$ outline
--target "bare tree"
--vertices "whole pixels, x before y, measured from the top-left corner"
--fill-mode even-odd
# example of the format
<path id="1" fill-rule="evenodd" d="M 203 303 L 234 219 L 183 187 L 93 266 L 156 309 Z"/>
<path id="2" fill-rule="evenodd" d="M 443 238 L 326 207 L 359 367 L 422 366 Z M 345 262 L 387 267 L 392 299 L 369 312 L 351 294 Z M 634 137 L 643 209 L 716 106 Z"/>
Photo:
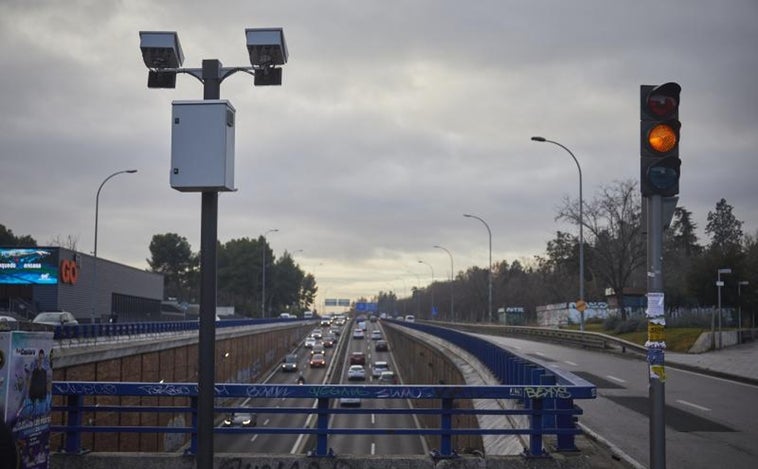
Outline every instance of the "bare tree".
<path id="1" fill-rule="evenodd" d="M 644 240 L 641 234 L 641 198 L 635 180 L 616 181 L 611 185 L 601 187 L 599 195 L 594 199 L 585 203 L 583 216 L 581 221 L 585 228 L 585 242 L 590 246 L 592 263 L 590 267 L 598 278 L 614 291 L 623 321 L 628 316 L 623 306 L 624 288 L 632 286 L 635 276 L 643 273 L 646 260 L 646 250 Z M 580 222 L 579 215 L 579 201 L 566 198 L 556 218 L 566 220 L 578 226 Z"/>
<path id="2" fill-rule="evenodd" d="M 61 247 L 73 251 L 77 251 L 78 241 L 78 236 L 74 236 L 69 233 L 64 240 L 61 235 L 57 235 L 49 241 L 48 245 L 51 246 Z"/>

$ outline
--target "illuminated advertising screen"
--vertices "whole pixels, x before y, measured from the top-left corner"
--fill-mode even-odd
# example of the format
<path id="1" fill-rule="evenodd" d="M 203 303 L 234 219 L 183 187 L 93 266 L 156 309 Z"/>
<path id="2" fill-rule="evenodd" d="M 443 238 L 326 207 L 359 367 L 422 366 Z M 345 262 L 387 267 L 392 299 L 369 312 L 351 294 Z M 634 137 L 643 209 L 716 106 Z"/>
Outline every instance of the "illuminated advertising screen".
<path id="1" fill-rule="evenodd" d="M 0 284 L 56 284 L 58 280 L 58 274 L 57 259 L 52 250 L 41 248 L 0 248 Z"/>

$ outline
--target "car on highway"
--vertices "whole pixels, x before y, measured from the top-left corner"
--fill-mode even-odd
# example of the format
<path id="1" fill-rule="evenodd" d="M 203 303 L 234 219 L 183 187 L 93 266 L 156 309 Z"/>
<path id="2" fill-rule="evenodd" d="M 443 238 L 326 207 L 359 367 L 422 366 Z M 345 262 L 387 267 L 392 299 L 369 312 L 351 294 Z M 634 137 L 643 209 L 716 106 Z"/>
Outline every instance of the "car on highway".
<path id="1" fill-rule="evenodd" d="M 313 368 L 318 368 L 316 367 L 322 368 L 326 366 L 326 362 L 325 357 L 323 354 L 316 354 L 311 357 L 311 358 L 309 362 L 310 367 Z"/>
<path id="2" fill-rule="evenodd" d="M 366 379 L 366 373 L 364 367 L 361 365 L 351 365 L 348 369 L 347 373 L 347 377 L 348 381 L 358 380 L 365 381 Z"/>
<path id="3" fill-rule="evenodd" d="M 35 323 L 55 326 L 64 325 L 77 325 L 78 322 L 72 313 L 64 311 L 54 311 L 52 312 L 42 312 L 36 315 L 32 322 Z"/>
<path id="4" fill-rule="evenodd" d="M 365 365 L 366 361 L 366 356 L 364 352 L 352 352 L 350 355 L 349 360 L 349 364 L 352 365 Z"/>
<path id="5" fill-rule="evenodd" d="M 298 358 L 297 354 L 287 354 L 284 358 L 281 367 L 282 371 L 287 372 L 292 372 L 297 371 L 298 367 Z"/>
<path id="6" fill-rule="evenodd" d="M 253 427 L 257 425 L 257 415 L 253 413 L 242 412 L 240 413 L 232 413 L 227 415 L 223 422 L 223 427 Z"/>
<path id="7" fill-rule="evenodd" d="M 334 336 L 326 335 L 322 341 L 323 347 L 328 348 L 332 348 L 336 342 L 336 338 Z"/>
<path id="8" fill-rule="evenodd" d="M 380 376 L 376 379 L 376 383 L 381 384 L 398 384 L 398 379 L 396 374 L 392 371 L 383 371 Z"/>
<path id="9" fill-rule="evenodd" d="M 375 342 L 375 347 L 374 347 L 376 352 L 384 351 L 388 351 L 388 345 L 387 341 L 383 340 L 377 340 L 379 341 Z"/>
<path id="10" fill-rule="evenodd" d="M 353 330 L 353 336 L 352 334 L 353 339 L 364 339 L 365 335 L 364 330 L 360 328 L 357 328 Z"/>
<path id="11" fill-rule="evenodd" d="M 341 397 L 339 400 L 339 405 L 342 407 L 360 407 L 361 405 L 361 399 L 357 397 Z"/>
<path id="12" fill-rule="evenodd" d="M 324 355 L 325 353 L 325 348 L 322 342 L 317 342 L 311 349 L 310 351 L 311 355 L 321 354 Z"/>
<path id="13" fill-rule="evenodd" d="M 306 348 L 312 348 L 316 343 L 316 339 L 312 337 L 309 337 L 305 339 L 304 346 Z"/>
<path id="14" fill-rule="evenodd" d="M 405 321 L 408 322 L 415 322 L 415 316 L 413 315 L 406 315 L 405 317 Z"/>
<path id="15" fill-rule="evenodd" d="M 372 330 L 370 335 L 370 339 L 373 340 L 381 340 L 382 338 L 382 332 L 379 330 Z"/>
<path id="16" fill-rule="evenodd" d="M 375 361 L 373 365 L 372 366 L 372 376 L 374 379 L 379 378 L 382 372 L 385 371 L 389 371 L 389 365 L 387 361 Z"/>

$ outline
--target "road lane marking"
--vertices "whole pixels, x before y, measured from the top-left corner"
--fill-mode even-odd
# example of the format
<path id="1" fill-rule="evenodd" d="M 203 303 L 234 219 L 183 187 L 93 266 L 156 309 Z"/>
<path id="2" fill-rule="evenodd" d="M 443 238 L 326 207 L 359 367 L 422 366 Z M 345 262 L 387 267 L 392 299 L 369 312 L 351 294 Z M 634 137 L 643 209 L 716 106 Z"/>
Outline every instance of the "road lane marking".
<path id="1" fill-rule="evenodd" d="M 253 436 L 250 440 L 251 443 L 255 441 L 259 436 L 259 434 L 257 434 Z"/>
<path id="2" fill-rule="evenodd" d="M 564 361 L 564 363 L 565 363 L 572 366 L 578 366 L 578 364 L 574 362 L 570 361 Z"/>
<path id="3" fill-rule="evenodd" d="M 267 426 L 269 424 L 270 420 L 271 419 L 266 419 L 263 424 L 265 426 Z"/>
<path id="4" fill-rule="evenodd" d="M 376 449 L 375 444 L 373 441 L 371 444 L 371 448 L 370 453 L 371 455 L 375 455 Z"/>
<path id="5" fill-rule="evenodd" d="M 374 425 L 375 425 L 376 421 L 375 420 L 375 414 L 372 413 L 371 416 L 371 424 Z"/>
<path id="6" fill-rule="evenodd" d="M 677 400 L 675 401 L 679 403 L 686 406 L 692 407 L 699 410 L 706 412 L 710 412 L 712 409 L 695 404 L 687 401 L 681 400 Z"/>
<path id="7" fill-rule="evenodd" d="M 610 375 L 606 375 L 606 377 L 610 379 L 619 383 L 626 383 L 626 380 Z"/>
<path id="8" fill-rule="evenodd" d="M 542 357 L 546 357 L 547 356 L 546 354 L 542 352 L 536 351 L 537 352 L 533 352 L 537 355 Z"/>

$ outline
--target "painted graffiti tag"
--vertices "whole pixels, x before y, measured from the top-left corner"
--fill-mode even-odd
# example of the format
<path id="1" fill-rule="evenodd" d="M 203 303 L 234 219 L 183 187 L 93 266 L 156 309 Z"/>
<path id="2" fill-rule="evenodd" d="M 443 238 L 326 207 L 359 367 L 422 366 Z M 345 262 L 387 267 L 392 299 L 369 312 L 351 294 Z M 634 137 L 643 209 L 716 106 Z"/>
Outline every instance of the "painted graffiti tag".
<path id="1" fill-rule="evenodd" d="M 187 395 L 191 392 L 187 386 L 164 385 L 158 384 L 154 385 L 148 385 L 140 386 L 139 389 L 149 395 L 179 396 L 183 395 Z"/>
<path id="2" fill-rule="evenodd" d="M 328 386 L 312 387 L 309 391 L 315 398 L 327 398 L 334 397 L 332 398 L 345 397 L 367 397 L 371 395 L 369 391 L 365 389 L 355 387 L 351 388 L 340 388 Z"/>
<path id="3" fill-rule="evenodd" d="M 117 394 L 117 387 L 112 384 L 82 383 L 69 383 L 64 382 L 60 383 L 55 383 L 55 394 L 76 394 L 91 395 L 95 394 L 102 395 L 113 395 Z"/>
<path id="4" fill-rule="evenodd" d="M 533 399 L 548 398 L 565 398 L 563 399 L 571 398 L 571 395 L 565 387 L 561 386 L 540 386 L 536 387 L 525 387 L 524 392 L 527 398 Z"/>

